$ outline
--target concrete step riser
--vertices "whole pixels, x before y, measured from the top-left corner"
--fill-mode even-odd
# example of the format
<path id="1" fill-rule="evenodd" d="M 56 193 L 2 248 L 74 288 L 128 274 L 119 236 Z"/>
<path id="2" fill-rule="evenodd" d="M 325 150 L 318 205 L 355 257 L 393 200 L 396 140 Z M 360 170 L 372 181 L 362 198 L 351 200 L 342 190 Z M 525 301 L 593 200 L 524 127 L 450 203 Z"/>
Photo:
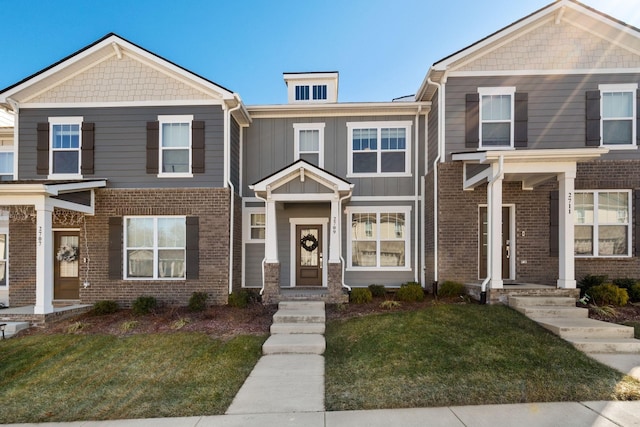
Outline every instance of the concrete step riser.
<path id="1" fill-rule="evenodd" d="M 591 338 L 596 339 L 607 339 L 634 338 L 634 333 L 633 328 L 625 327 L 605 327 L 601 328 L 595 327 L 560 327 L 542 324 L 542 326 L 564 339 L 581 339 L 587 339 Z"/>
<path id="2" fill-rule="evenodd" d="M 30 327 L 30 324 L 27 322 L 3 322 L 5 321 L 1 322 L 0 323 L 6 323 L 5 330 L 5 336 L 12 335 L 13 335 L 22 330 L 26 329 Z"/>
<path id="3" fill-rule="evenodd" d="M 626 343 L 612 342 L 572 342 L 575 348 L 586 353 L 613 353 L 636 354 L 640 355 L 640 341 L 636 340 L 633 342 Z"/>
<path id="4" fill-rule="evenodd" d="M 514 307 L 524 307 L 547 306 L 575 307 L 577 301 L 573 298 L 567 297 L 510 297 L 509 300 L 509 306 Z"/>
<path id="5" fill-rule="evenodd" d="M 315 314 L 297 314 L 288 312 L 284 313 L 277 312 L 273 318 L 273 323 L 325 323 L 326 318 L 324 313 Z"/>
<path id="6" fill-rule="evenodd" d="M 535 320 L 537 318 L 543 319 L 544 318 L 588 318 L 588 310 L 581 308 L 574 308 L 534 307 L 514 307 L 515 310 Z"/>
<path id="7" fill-rule="evenodd" d="M 325 307 L 324 302 L 320 301 L 281 301 L 278 305 L 279 310 L 283 310 L 302 309 L 306 310 L 311 309 L 321 310 L 324 311 Z"/>
<path id="8" fill-rule="evenodd" d="M 275 323 L 271 325 L 270 332 L 272 334 L 324 334 L 325 330 L 325 323 Z"/>
<path id="9" fill-rule="evenodd" d="M 263 347 L 263 355 L 291 354 L 307 354 L 322 355 L 326 349 L 323 347 L 321 348 L 313 346 L 301 346 L 275 346 Z"/>

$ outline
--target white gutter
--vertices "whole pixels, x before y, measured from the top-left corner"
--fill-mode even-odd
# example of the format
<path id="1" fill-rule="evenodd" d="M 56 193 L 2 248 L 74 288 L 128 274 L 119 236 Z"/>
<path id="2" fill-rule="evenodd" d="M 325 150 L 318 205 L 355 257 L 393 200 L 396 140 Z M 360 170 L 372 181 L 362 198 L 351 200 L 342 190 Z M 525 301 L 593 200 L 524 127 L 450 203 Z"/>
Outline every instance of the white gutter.
<path id="1" fill-rule="evenodd" d="M 233 96 L 237 100 L 238 104 L 234 107 L 230 109 L 225 106 L 224 127 L 225 136 L 224 139 L 224 188 L 230 187 L 230 202 L 229 225 L 229 265 L 228 269 L 229 285 L 229 295 L 233 292 L 233 260 L 234 245 L 235 193 L 235 188 L 230 178 L 230 142 L 231 135 L 230 131 L 231 117 L 231 113 L 241 108 L 242 104 L 240 97 L 234 93 Z"/>
<path id="2" fill-rule="evenodd" d="M 341 245 L 342 238 L 342 234 L 344 231 L 342 228 L 342 218 L 343 214 L 342 209 L 342 201 L 352 196 L 348 194 L 339 199 L 338 204 L 339 217 L 338 219 L 339 223 L 340 237 L 339 235 L 340 243 L 340 251 L 339 255 L 341 262 L 342 267 L 341 282 L 342 287 L 347 289 L 348 292 L 351 292 L 351 287 L 345 284 L 344 277 L 345 270 L 346 266 L 344 258 L 342 256 L 342 243 Z"/>
<path id="3" fill-rule="evenodd" d="M 20 106 L 18 102 L 11 98 L 7 96 L 6 100 L 9 104 L 14 112 L 14 128 L 13 161 L 13 179 L 16 180 L 18 179 L 18 169 L 19 131 L 19 114 Z"/>
<path id="4" fill-rule="evenodd" d="M 422 105 L 419 105 L 415 117 L 415 128 L 414 132 L 415 136 L 415 152 L 414 156 L 415 160 L 414 162 L 415 166 L 414 173 L 414 192 L 415 198 L 414 202 L 415 208 L 415 212 L 414 216 L 416 220 L 416 224 L 414 226 L 414 281 L 420 284 L 419 275 L 418 257 L 419 237 L 419 229 L 418 225 L 419 211 L 418 213 L 420 196 L 419 189 L 419 116 L 422 109 Z"/>
<path id="5" fill-rule="evenodd" d="M 492 276 L 492 262 L 493 252 L 492 235 L 494 231 L 492 225 L 492 221 L 491 219 L 493 214 L 492 209 L 493 191 L 492 187 L 494 182 L 502 176 L 504 171 L 504 158 L 501 154 L 499 158 L 499 165 L 497 173 L 489 179 L 487 186 L 487 265 L 487 276 L 483 281 L 481 285 L 481 300 L 486 302 L 486 296 L 482 298 L 482 295 L 486 295 L 486 287 Z"/>

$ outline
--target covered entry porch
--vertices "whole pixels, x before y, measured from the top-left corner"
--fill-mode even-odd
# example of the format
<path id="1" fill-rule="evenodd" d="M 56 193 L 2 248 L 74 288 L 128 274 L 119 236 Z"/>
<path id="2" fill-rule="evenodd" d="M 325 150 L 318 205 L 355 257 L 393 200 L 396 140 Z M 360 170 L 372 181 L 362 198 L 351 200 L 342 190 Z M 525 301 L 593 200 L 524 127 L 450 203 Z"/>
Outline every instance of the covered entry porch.
<path id="1" fill-rule="evenodd" d="M 54 230 L 55 218 L 63 212 L 80 215 L 93 215 L 95 208 L 94 190 L 106 186 L 106 180 L 90 180 L 86 181 L 16 181 L 0 184 L 0 206 L 10 211 L 9 242 L 9 311 L 19 308 L 40 319 L 57 312 L 54 306 L 54 284 L 56 275 L 63 278 L 62 292 L 57 298 L 67 299 L 66 291 L 77 291 L 81 285 L 79 275 L 81 260 L 79 254 L 79 231 L 71 232 L 59 232 Z M 35 226 L 32 243 L 35 248 L 35 267 L 21 262 L 29 259 L 33 253 L 22 253 L 16 249 L 16 241 L 12 242 L 12 234 L 19 220 L 33 222 Z M 20 299 L 12 297 L 18 294 L 17 276 L 21 278 L 19 290 L 21 294 L 33 292 L 34 296 L 30 297 L 22 295 Z M 78 304 L 80 298 L 73 298 L 73 303 Z M 30 247 L 27 243 L 21 242 L 23 248 Z M 25 304 L 25 298 L 32 303 Z M 28 266 L 30 271 L 23 270 Z M 35 276 L 30 272 L 35 270 Z"/>
<path id="2" fill-rule="evenodd" d="M 539 294 L 551 290 L 567 290 L 573 295 L 576 289 L 574 251 L 575 182 L 577 163 L 595 160 L 609 151 L 603 148 L 587 148 L 583 149 L 497 150 L 453 154 L 453 160 L 463 162 L 463 190 L 468 191 L 486 185 L 486 204 L 479 209 L 485 209 L 485 223 L 481 218 L 478 223 L 479 246 L 478 267 L 479 274 L 478 283 L 471 285 L 481 301 L 497 302 L 501 296 L 511 293 Z M 533 215 L 523 211 L 514 204 L 505 203 L 503 188 L 503 183 L 519 183 L 521 194 L 553 182 L 557 181 L 557 198 L 554 191 L 549 193 L 549 208 L 545 212 L 537 211 L 536 215 L 548 216 L 548 242 L 539 242 L 539 247 L 548 246 L 547 253 L 553 253 L 558 263 L 554 283 L 524 283 L 518 273 L 519 266 L 526 263 L 527 259 L 518 259 L 516 249 L 519 242 L 527 238 L 527 216 Z M 539 268 L 555 268 L 547 264 Z"/>
<path id="3" fill-rule="evenodd" d="M 341 249 L 342 223 L 342 203 L 351 197 L 353 184 L 303 160 L 300 160 L 250 186 L 257 198 L 265 203 L 265 256 L 262 262 L 263 280 L 261 294 L 265 303 L 275 303 L 285 299 L 316 299 L 328 302 L 337 302 L 345 300 L 343 277 L 344 262 Z"/>

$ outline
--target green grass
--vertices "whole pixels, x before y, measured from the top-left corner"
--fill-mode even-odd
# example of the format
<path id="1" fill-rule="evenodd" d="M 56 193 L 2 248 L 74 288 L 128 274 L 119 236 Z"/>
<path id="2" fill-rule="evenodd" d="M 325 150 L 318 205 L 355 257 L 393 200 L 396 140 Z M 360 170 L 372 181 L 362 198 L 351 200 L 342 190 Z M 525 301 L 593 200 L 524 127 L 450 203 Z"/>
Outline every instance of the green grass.
<path id="1" fill-rule="evenodd" d="M 260 356 L 265 337 L 241 336 L 224 342 L 198 333 L 172 333 L 118 337 L 102 335 L 36 335 L 0 341 L 0 401 L 4 409 L 0 411 L 0 423 L 17 423 L 53 421 L 94 420 L 223 414 Z"/>
<path id="2" fill-rule="evenodd" d="M 327 324 L 326 379 L 326 406 L 328 410 L 340 410 L 515 403 L 526 402 L 597 400 L 640 400 L 640 382 L 598 363 L 523 316 L 504 306 L 491 306 L 442 304 L 418 311 L 366 316 L 345 321 L 334 321 Z"/>

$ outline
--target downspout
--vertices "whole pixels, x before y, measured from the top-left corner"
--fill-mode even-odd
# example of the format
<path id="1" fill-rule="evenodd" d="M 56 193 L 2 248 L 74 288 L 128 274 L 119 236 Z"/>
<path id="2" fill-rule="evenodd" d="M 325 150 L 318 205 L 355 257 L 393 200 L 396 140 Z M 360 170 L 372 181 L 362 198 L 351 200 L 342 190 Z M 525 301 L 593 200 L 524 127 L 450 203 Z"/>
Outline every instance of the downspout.
<path id="1" fill-rule="evenodd" d="M 18 102 L 13 99 L 9 97 L 10 98 L 6 98 L 7 101 L 12 108 L 14 112 L 14 133 L 13 156 L 13 179 L 18 179 L 18 166 L 19 134 L 19 114 L 20 106 Z"/>
<path id="2" fill-rule="evenodd" d="M 415 117 L 415 152 L 414 156 L 415 160 L 414 179 L 414 198 L 415 212 L 414 216 L 416 220 L 416 224 L 414 226 L 414 281 L 419 283 L 418 249 L 419 245 L 418 238 L 419 240 L 419 232 L 418 221 L 419 215 L 418 211 L 419 207 L 419 198 L 420 196 L 419 187 L 419 116 L 423 105 L 419 105 Z"/>
<path id="3" fill-rule="evenodd" d="M 228 283 L 230 295 L 233 291 L 233 263 L 234 259 L 233 255 L 234 249 L 234 245 L 235 193 L 235 188 L 230 178 L 230 153 L 231 135 L 230 131 L 231 117 L 231 113 L 241 108 L 242 102 L 239 96 L 234 93 L 233 96 L 237 101 L 237 105 L 230 109 L 225 107 L 225 117 L 224 130 L 225 134 L 224 149 L 224 187 L 230 187 L 229 241 L 229 264 L 228 271 L 229 283 Z"/>
<path id="4" fill-rule="evenodd" d="M 339 219 L 338 218 L 339 224 L 339 229 L 341 233 L 340 238 L 340 248 L 339 259 L 340 257 L 342 267 L 341 282 L 342 287 L 346 289 L 350 294 L 351 290 L 351 287 L 345 284 L 344 278 L 345 272 L 345 261 L 342 255 L 342 234 L 344 231 L 342 228 L 342 201 L 352 196 L 349 194 L 339 199 L 338 203 Z"/>
<path id="5" fill-rule="evenodd" d="M 261 264 L 262 276 L 262 286 L 260 290 L 259 295 L 262 296 L 264 292 L 265 288 L 265 272 L 264 268 L 266 259 L 266 249 L 265 252 L 265 256 L 262 260 Z M 265 214 L 266 212 L 266 205 L 267 201 L 266 198 L 260 197 L 256 191 L 255 196 L 255 197 L 264 202 L 265 206 Z M 266 242 L 265 244 L 265 250 L 266 248 Z"/>
<path id="6" fill-rule="evenodd" d="M 492 276 L 492 264 L 491 260 L 493 256 L 493 247 L 491 238 L 493 231 L 490 211 L 493 215 L 492 208 L 492 204 L 493 194 L 492 185 L 498 178 L 502 176 L 504 168 L 504 159 L 503 155 L 499 155 L 499 165 L 497 173 L 489 179 L 487 187 L 487 264 L 487 276 L 483 281 L 481 285 L 480 304 L 486 304 L 486 291 L 487 285 Z"/>
<path id="7" fill-rule="evenodd" d="M 438 171 L 437 164 L 442 160 L 443 146 L 442 138 L 444 134 L 443 130 L 444 102 L 443 89 L 444 91 L 444 85 L 433 81 L 430 78 L 426 81 L 438 88 L 438 129 L 437 140 L 438 152 L 436 157 L 433 162 L 434 184 L 433 182 L 434 199 L 433 203 L 434 227 L 433 231 L 434 245 L 434 273 L 433 277 L 434 283 L 434 293 L 437 293 L 437 283 L 439 278 L 438 263 L 438 188 Z"/>

